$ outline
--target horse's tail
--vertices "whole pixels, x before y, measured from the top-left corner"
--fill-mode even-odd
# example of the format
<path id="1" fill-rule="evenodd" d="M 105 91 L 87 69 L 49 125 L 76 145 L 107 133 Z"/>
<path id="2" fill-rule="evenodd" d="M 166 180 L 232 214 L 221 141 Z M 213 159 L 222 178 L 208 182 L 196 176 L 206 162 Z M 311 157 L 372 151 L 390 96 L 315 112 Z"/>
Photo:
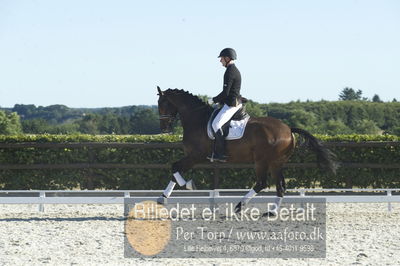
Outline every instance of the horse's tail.
<path id="1" fill-rule="evenodd" d="M 304 137 L 305 141 L 305 145 L 309 146 L 317 155 L 317 160 L 319 167 L 323 168 L 324 167 L 328 168 L 333 174 L 336 174 L 336 171 L 339 166 L 339 164 L 336 160 L 336 155 L 325 146 L 316 138 L 310 133 L 308 131 L 298 128 L 291 128 L 292 133 L 297 133 Z"/>

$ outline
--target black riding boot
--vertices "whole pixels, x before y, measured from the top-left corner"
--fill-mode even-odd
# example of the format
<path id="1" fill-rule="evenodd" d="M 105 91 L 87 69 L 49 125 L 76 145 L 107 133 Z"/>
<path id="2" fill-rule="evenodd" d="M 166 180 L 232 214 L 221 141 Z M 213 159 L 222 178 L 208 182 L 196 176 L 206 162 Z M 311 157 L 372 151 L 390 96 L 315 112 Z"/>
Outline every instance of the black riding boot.
<path id="1" fill-rule="evenodd" d="M 215 135 L 214 148 L 213 154 L 211 155 L 212 156 L 207 158 L 212 162 L 216 161 L 217 162 L 225 162 L 227 161 L 227 157 L 225 154 L 225 139 L 221 130 L 218 130 Z"/>

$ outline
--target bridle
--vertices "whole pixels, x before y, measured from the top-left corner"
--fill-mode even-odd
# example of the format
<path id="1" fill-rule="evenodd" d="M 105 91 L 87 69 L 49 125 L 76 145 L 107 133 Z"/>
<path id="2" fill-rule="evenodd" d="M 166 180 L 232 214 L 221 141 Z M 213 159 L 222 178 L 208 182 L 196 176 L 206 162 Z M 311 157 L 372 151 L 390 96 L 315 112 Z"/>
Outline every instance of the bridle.
<path id="1" fill-rule="evenodd" d="M 173 115 L 159 115 L 159 120 L 163 120 L 167 119 L 169 120 L 168 122 L 172 123 L 176 118 L 176 114 L 175 116 Z"/>
<path id="2" fill-rule="evenodd" d="M 167 122 L 171 124 L 174 123 L 175 120 L 179 119 L 179 114 L 178 112 L 174 115 L 169 114 L 163 115 L 159 115 L 159 120 L 164 121 L 162 120 L 167 120 Z M 207 107 L 209 106 L 205 105 L 204 106 L 200 106 L 196 108 L 193 110 L 191 111 L 197 111 Z"/>
<path id="3" fill-rule="evenodd" d="M 162 120 L 169 119 L 169 123 L 170 121 L 171 123 L 177 119 L 178 113 L 174 115 L 159 115 L 159 120 Z M 206 105 L 202 106 L 200 106 L 196 108 L 193 109 L 192 112 L 200 110 L 209 107 Z"/>

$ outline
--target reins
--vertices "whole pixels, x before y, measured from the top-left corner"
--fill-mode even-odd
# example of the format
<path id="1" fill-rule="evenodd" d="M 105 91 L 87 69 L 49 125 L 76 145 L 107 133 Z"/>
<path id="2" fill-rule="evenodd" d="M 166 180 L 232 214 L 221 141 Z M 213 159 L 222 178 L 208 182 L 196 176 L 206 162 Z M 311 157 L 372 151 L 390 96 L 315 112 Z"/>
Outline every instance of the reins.
<path id="1" fill-rule="evenodd" d="M 159 115 L 159 120 L 162 120 L 169 119 L 171 123 L 172 122 L 177 119 L 178 112 L 174 117 L 174 115 Z M 208 105 L 202 105 L 204 106 L 200 106 L 195 108 L 189 111 L 194 112 L 200 110 L 204 108 L 208 107 Z"/>

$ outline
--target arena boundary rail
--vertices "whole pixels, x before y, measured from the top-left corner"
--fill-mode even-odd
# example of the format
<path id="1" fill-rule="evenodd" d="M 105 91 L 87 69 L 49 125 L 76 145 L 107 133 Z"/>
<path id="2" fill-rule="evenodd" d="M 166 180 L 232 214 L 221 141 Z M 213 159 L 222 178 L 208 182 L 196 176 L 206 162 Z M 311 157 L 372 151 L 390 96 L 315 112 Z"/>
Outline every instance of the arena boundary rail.
<path id="1" fill-rule="evenodd" d="M 151 200 L 155 201 L 162 192 L 161 190 L 112 190 L 108 191 L 96 190 L 13 190 L 0 190 L 0 204 L 38 204 L 40 213 L 44 211 L 44 204 L 124 204 L 126 198 L 134 201 L 132 202 L 140 202 L 146 200 Z M 339 189 L 288 189 L 285 197 L 290 199 L 310 197 L 325 198 L 327 203 L 388 203 L 388 211 L 392 212 L 392 202 L 400 202 L 400 188 L 382 189 Z M 221 203 L 238 203 L 248 190 L 242 189 L 216 189 L 214 190 L 198 190 L 194 191 L 176 190 L 168 200 L 169 203 L 198 203 L 214 205 Z M 261 203 L 273 202 L 276 191 L 268 189 L 263 191 L 253 198 L 251 202 Z"/>

